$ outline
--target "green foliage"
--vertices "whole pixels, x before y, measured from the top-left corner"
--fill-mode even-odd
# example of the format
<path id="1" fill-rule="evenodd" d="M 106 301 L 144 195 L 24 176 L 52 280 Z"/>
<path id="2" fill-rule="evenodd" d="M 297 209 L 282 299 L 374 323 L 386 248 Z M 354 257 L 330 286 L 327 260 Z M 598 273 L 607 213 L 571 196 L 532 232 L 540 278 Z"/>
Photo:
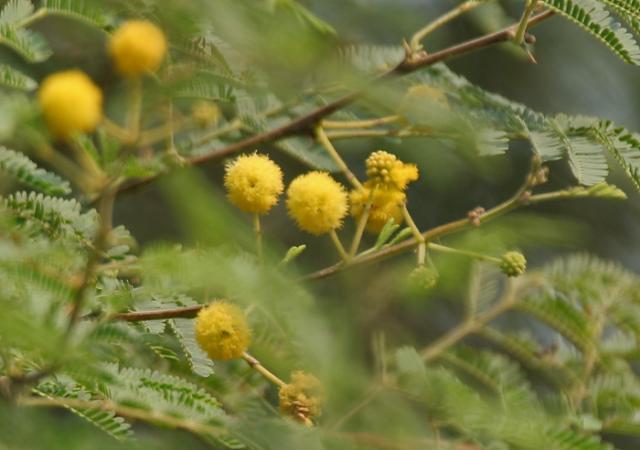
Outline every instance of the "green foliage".
<path id="1" fill-rule="evenodd" d="M 619 169 L 640 191 L 640 136 L 606 119 L 543 113 L 481 88 L 441 62 L 404 73 L 412 62 L 428 56 L 397 45 L 345 44 L 359 39 L 357 33 L 347 36 L 314 13 L 309 1 L 135 1 L 9 0 L 0 8 L 0 43 L 10 51 L 0 67 L 0 220 L 0 447 L 44 448 L 72 448 L 359 449 L 380 448 L 607 450 L 616 448 L 620 434 L 636 445 L 640 437 L 640 384 L 638 377 L 640 330 L 640 277 L 616 264 L 579 253 L 541 266 L 534 251 L 529 273 L 500 273 L 500 254 L 547 243 L 575 246 L 579 233 L 564 222 L 532 212 L 490 226 L 486 223 L 514 210 L 552 200 L 596 202 L 627 199 L 625 191 L 609 183 Z M 345 217 L 334 239 L 345 243 L 341 261 L 322 252 L 322 241 L 294 233 L 281 205 L 249 222 L 221 194 L 222 163 L 205 177 L 185 167 L 217 162 L 242 151 L 267 151 L 283 169 L 285 183 L 311 169 L 328 171 L 342 181 L 363 177 L 363 151 L 389 147 L 419 167 L 421 178 L 394 198 L 404 225 L 390 218 L 376 236 L 360 236 L 367 223 Z M 93 131 L 52 139 L 35 92 L 42 77 L 69 66 L 81 66 L 103 90 L 105 118 Z M 539 3 L 590 32 L 626 62 L 640 65 L 638 0 L 543 0 Z M 105 47 L 118 24 L 130 18 L 145 18 L 157 23 L 169 40 L 168 53 L 159 70 L 136 79 L 120 79 Z M 251 345 L 238 360 L 213 362 L 199 346 L 194 321 L 200 308 L 223 298 L 239 306 L 252 332 Z M 517 141 L 524 141 L 532 163 L 515 192 L 475 193 L 468 174 L 481 173 L 495 191 L 508 158 L 517 159 Z M 443 188 L 422 199 L 412 187 L 440 176 L 470 194 L 443 212 Z M 158 178 L 161 198 L 120 203 L 127 191 Z M 507 20 L 507 13 L 494 3 L 480 25 L 487 33 Z M 295 385 L 297 370 L 315 375 L 324 389 L 321 395 Z M 95 36 L 101 47 L 80 51 L 86 42 L 58 32 L 66 28 Z M 410 272 L 428 276 L 428 289 L 406 290 Z M 439 148 L 446 150 L 444 178 L 428 165 Z M 288 409 L 278 402 L 283 384 L 299 389 Z M 196 112 L 203 104 L 221 112 L 212 121 L 198 121 Z M 130 228 L 141 233 L 142 249 L 122 222 L 133 214 L 143 217 Z M 428 215 L 429 229 L 421 230 L 408 207 Z M 467 230 L 456 249 L 445 245 L 449 235 Z M 480 38 L 454 48 L 456 56 L 475 48 Z M 383 270 L 364 266 L 397 255 Z M 320 125 L 335 149 L 313 134 Z M 235 332 L 221 323 L 219 340 Z M 402 154 L 401 144 L 411 140 L 412 153 Z M 410 264 L 399 255 L 417 249 Z M 312 417 L 310 411 L 321 403 L 322 415 Z M 33 420 L 41 434 L 23 427 Z M 613 21 L 614 12 L 632 31 Z M 523 49 L 505 41 L 521 57 Z"/>

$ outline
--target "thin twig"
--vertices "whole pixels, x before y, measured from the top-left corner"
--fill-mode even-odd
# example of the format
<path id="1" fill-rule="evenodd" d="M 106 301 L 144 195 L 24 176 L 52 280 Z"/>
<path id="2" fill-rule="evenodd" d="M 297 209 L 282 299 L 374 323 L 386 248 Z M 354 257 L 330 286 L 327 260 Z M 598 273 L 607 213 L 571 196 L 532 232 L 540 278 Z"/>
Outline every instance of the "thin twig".
<path id="1" fill-rule="evenodd" d="M 254 357 L 245 351 L 242 356 L 242 357 L 252 369 L 256 370 L 259 373 L 266 379 L 279 387 L 283 387 L 287 384 L 281 379 L 267 369 Z"/>

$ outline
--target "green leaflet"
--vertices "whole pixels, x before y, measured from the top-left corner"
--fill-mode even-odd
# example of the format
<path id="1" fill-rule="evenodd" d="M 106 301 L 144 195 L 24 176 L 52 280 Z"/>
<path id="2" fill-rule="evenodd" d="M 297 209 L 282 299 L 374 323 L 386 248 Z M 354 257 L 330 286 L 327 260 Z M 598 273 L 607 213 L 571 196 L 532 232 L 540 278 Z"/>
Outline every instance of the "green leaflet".
<path id="1" fill-rule="evenodd" d="M 69 182 L 63 179 L 57 175 L 40 168 L 25 155 L 9 149 L 5 147 L 0 146 L 0 171 L 14 178 L 32 189 L 37 190 L 50 195 L 62 195 L 69 194 L 71 190 Z"/>

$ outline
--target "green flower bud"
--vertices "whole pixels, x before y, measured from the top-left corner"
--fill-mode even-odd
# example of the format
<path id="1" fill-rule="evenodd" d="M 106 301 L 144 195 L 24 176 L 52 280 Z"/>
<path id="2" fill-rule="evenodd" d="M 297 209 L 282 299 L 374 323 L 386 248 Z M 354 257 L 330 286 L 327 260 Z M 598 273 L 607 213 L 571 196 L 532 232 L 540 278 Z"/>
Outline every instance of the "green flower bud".
<path id="1" fill-rule="evenodd" d="M 504 274 L 510 277 L 516 277 L 521 275 L 525 272 L 527 263 L 525 258 L 523 254 L 519 252 L 515 251 L 510 251 L 503 254 L 500 264 L 500 268 Z"/>
<path id="2" fill-rule="evenodd" d="M 421 265 L 412 270 L 409 276 L 409 282 L 411 289 L 417 292 L 424 292 L 428 291 L 436 286 L 439 277 L 438 273 L 434 268 Z"/>

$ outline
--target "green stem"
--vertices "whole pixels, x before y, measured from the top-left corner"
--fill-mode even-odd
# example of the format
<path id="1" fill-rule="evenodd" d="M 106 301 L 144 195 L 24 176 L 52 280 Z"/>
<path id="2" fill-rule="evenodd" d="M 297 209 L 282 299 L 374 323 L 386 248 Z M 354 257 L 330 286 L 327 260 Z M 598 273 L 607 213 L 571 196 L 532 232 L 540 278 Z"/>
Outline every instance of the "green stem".
<path id="1" fill-rule="evenodd" d="M 278 386 L 278 387 L 282 387 L 287 384 L 281 379 L 274 374 L 263 366 L 258 360 L 248 353 L 244 351 L 242 358 L 246 361 L 248 365 L 262 375 L 265 379 Z"/>
<path id="2" fill-rule="evenodd" d="M 427 245 L 429 249 L 444 253 L 454 254 L 458 255 L 467 256 L 474 259 L 500 264 L 501 260 L 499 258 L 471 251 L 457 249 L 438 244 L 432 243 L 428 243 Z"/>
<path id="3" fill-rule="evenodd" d="M 324 130 L 320 125 L 315 130 L 316 137 L 318 141 L 325 149 L 352 185 L 358 189 L 362 189 L 362 185 L 348 167 L 328 138 Z"/>
<path id="4" fill-rule="evenodd" d="M 258 213 L 254 213 L 253 218 L 253 227 L 256 239 L 256 253 L 259 261 L 262 262 L 263 260 L 263 254 L 262 235 L 260 217 Z"/>
<path id="5" fill-rule="evenodd" d="M 478 316 L 469 318 L 443 335 L 431 344 L 423 348 L 421 355 L 425 361 L 430 361 L 436 358 L 444 352 L 467 336 L 481 329 L 487 324 L 499 316 L 513 307 L 516 303 L 514 283 L 511 282 L 502 298 L 487 312 Z"/>
<path id="6" fill-rule="evenodd" d="M 131 85 L 130 88 L 130 101 L 128 109 L 127 126 L 130 141 L 135 142 L 140 138 L 140 126 L 142 102 L 142 82 L 140 77 L 130 80 Z"/>
<path id="7" fill-rule="evenodd" d="M 349 254 L 350 259 L 356 255 L 359 248 L 362 237 L 368 221 L 373 202 L 373 196 L 374 190 L 372 190 L 369 195 L 368 199 L 362 214 L 358 221 L 356 230 L 353 238 L 352 243 Z"/>
<path id="8" fill-rule="evenodd" d="M 410 43 L 410 49 L 415 52 L 422 50 L 421 42 L 425 37 L 437 29 L 466 12 L 473 9 L 482 4 L 482 1 L 472 0 L 467 0 L 466 2 L 462 3 L 448 12 L 431 22 L 416 32 L 412 37 Z"/>
<path id="9" fill-rule="evenodd" d="M 529 22 L 529 19 L 534 10 L 537 5 L 537 0 L 527 0 L 527 3 L 522 15 L 516 31 L 514 38 L 514 42 L 518 45 L 522 45 L 524 41 L 525 36 Z"/>
<path id="10" fill-rule="evenodd" d="M 341 257 L 344 262 L 348 262 L 350 260 L 349 255 L 346 251 L 335 230 L 331 230 L 329 234 L 337 250 Z"/>
<path id="11" fill-rule="evenodd" d="M 386 116 L 380 118 L 365 120 L 337 121 L 323 120 L 320 125 L 324 128 L 343 129 L 366 128 L 371 128 L 377 126 L 396 122 L 400 120 L 402 116 L 394 115 Z"/>

